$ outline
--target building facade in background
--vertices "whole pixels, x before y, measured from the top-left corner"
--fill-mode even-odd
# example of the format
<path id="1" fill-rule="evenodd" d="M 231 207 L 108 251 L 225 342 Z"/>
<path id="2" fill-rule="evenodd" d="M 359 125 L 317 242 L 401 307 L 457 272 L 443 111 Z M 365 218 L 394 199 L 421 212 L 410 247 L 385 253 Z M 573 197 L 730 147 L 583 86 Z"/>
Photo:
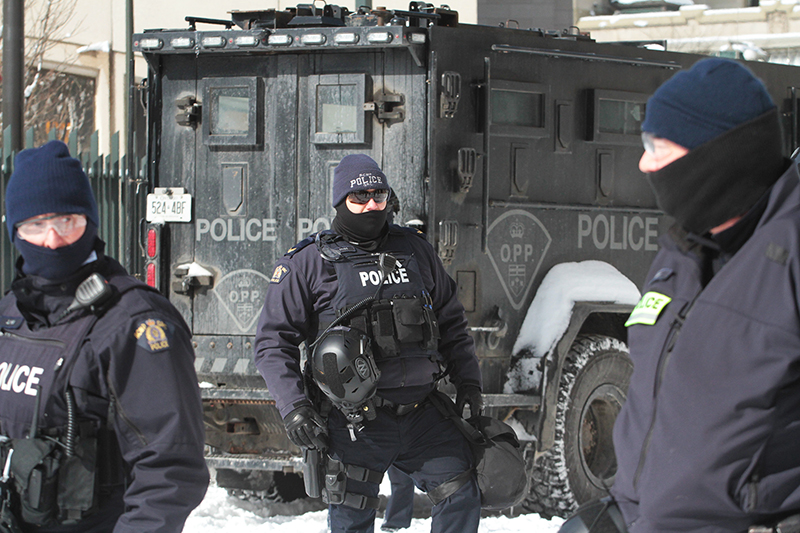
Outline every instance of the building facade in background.
<path id="1" fill-rule="evenodd" d="M 670 50 L 715 54 L 793 64 L 800 60 L 800 0 L 762 0 L 758 6 L 750 6 L 757 0 L 710 0 L 707 4 L 696 5 L 687 0 L 452 0 L 447 5 L 459 12 L 460 22 L 549 30 L 559 30 L 575 25 L 598 41 L 643 41 L 663 43 Z M 92 133 L 97 131 L 97 148 L 100 153 L 111 153 L 112 134 L 120 132 L 121 151 L 125 151 L 125 111 L 128 101 L 126 50 L 126 0 L 26 0 L 26 57 L 27 63 L 25 128 L 36 127 L 35 145 L 52 135 L 64 140 L 76 135 L 79 151 L 88 150 Z M 298 3 L 285 0 L 174 0 L 165 3 L 158 0 L 134 0 L 134 31 L 139 32 L 148 28 L 187 27 L 187 15 L 228 20 L 232 10 L 285 9 Z M 409 9 L 405 0 L 375 0 L 372 7 L 384 6 L 390 9 Z M 147 76 L 147 66 L 142 57 L 135 57 L 135 76 L 139 81 Z M 337 3 L 353 11 L 368 2 L 346 0 Z"/>
<path id="2" fill-rule="evenodd" d="M 668 50 L 734 57 L 749 60 L 758 60 L 778 63 L 800 65 L 800 2 L 793 0 L 776 1 L 772 0 L 762 0 L 757 7 L 717 8 L 707 5 L 687 5 L 673 11 L 619 13 L 605 16 L 583 17 L 576 22 L 582 31 L 587 32 L 598 41 L 650 41 L 663 44 Z"/>
<path id="3" fill-rule="evenodd" d="M 25 0 L 26 60 L 27 65 L 25 130 L 35 127 L 36 133 L 35 144 L 40 144 L 51 135 L 66 141 L 72 136 L 77 136 L 79 152 L 88 150 L 92 133 L 98 131 L 98 149 L 100 153 L 112 153 L 112 134 L 120 131 L 121 151 L 125 150 L 125 111 L 128 101 L 127 67 L 125 58 L 126 46 L 126 0 Z M 230 20 L 229 10 L 249 10 L 284 9 L 299 3 L 282 0 L 173 0 L 165 2 L 157 0 L 134 0 L 134 31 L 139 32 L 148 28 L 187 27 L 186 16 L 192 16 Z M 457 0 L 449 2 L 451 8 L 458 10 L 462 22 L 476 23 L 477 17 L 476 0 Z M 137 81 L 146 78 L 148 68 L 142 57 L 135 57 L 135 74 Z M 408 9 L 408 2 L 393 0 L 374 3 L 391 9 Z M 352 11 L 356 9 L 357 0 L 337 2 Z"/>

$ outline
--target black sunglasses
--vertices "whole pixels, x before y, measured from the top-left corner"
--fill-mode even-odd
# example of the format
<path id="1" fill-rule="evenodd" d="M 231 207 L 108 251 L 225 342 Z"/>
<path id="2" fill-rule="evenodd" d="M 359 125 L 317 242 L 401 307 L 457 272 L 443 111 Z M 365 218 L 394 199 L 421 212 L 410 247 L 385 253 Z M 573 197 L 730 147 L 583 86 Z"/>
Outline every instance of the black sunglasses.
<path id="1" fill-rule="evenodd" d="M 365 190 L 350 192 L 348 195 L 348 199 L 352 202 L 358 204 L 367 204 L 372 198 L 377 203 L 381 203 L 386 202 L 389 196 L 389 190 L 381 189 L 371 191 Z"/>

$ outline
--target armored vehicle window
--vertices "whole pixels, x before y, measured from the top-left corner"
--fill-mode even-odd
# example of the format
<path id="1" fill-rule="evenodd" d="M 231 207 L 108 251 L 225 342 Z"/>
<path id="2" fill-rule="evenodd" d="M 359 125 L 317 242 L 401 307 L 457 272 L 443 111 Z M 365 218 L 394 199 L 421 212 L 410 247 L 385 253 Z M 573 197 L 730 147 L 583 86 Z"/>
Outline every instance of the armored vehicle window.
<path id="1" fill-rule="evenodd" d="M 641 125 L 644 120 L 647 96 L 641 94 L 616 91 L 595 90 L 593 100 L 594 118 L 593 140 L 618 144 L 638 144 L 641 131 Z"/>
<path id="2" fill-rule="evenodd" d="M 339 75 L 329 75 L 309 76 L 310 95 L 315 103 L 314 112 L 314 128 L 313 143 L 320 144 L 364 143 L 365 139 L 366 120 L 364 110 L 364 105 L 366 98 L 366 74 L 341 74 Z"/>
<path id="3" fill-rule="evenodd" d="M 549 88 L 545 85 L 521 82 L 515 82 L 499 80 L 492 80 L 489 95 L 489 121 L 492 134 L 528 137 L 546 137 L 548 120 L 548 98 Z"/>
<path id="4" fill-rule="evenodd" d="M 618 100 L 604 99 L 599 100 L 599 122 L 598 126 L 601 133 L 609 133 L 635 135 L 641 134 L 641 124 L 644 118 L 645 104 L 637 102 L 630 102 Z"/>
<path id="5" fill-rule="evenodd" d="M 258 100 L 257 91 L 258 85 L 257 78 L 209 78 L 202 80 L 204 87 L 204 104 L 202 108 L 203 135 L 205 144 L 214 145 L 252 146 L 257 144 L 258 129 L 257 124 L 257 114 Z"/>
<path id="6" fill-rule="evenodd" d="M 246 87 L 238 88 L 211 89 L 211 103 L 212 109 L 210 131 L 210 135 L 219 135 L 246 134 L 249 130 L 249 100 Z"/>
<path id="7" fill-rule="evenodd" d="M 531 93 L 494 89 L 492 93 L 492 123 L 498 125 L 520 126 L 538 128 L 544 127 L 544 95 L 540 93 Z"/>
<path id="8" fill-rule="evenodd" d="M 318 85 L 317 90 L 317 133 L 357 133 L 358 106 L 342 104 L 340 102 L 355 101 L 356 85 Z"/>

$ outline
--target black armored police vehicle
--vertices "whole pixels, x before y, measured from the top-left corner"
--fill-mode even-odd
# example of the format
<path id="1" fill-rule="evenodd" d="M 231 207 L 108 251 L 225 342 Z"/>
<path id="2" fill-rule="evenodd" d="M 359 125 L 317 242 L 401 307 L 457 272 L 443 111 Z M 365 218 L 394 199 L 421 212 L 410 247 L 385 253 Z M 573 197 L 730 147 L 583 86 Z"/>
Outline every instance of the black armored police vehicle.
<path id="1" fill-rule="evenodd" d="M 627 354 L 625 324 L 668 221 L 659 211 L 637 163 L 642 151 L 640 129 L 649 95 L 678 69 L 687 68 L 701 57 L 625 45 L 599 44 L 575 30 L 561 32 L 459 24 L 457 12 L 413 1 L 407 11 L 358 9 L 306 4 L 281 11 L 232 11 L 230 20 L 187 18 L 187 28 L 149 30 L 134 36 L 134 46 L 149 62 L 149 76 L 139 90 L 148 111 L 147 195 L 141 194 L 141 276 L 168 296 L 192 327 L 203 396 L 209 464 L 215 467 L 219 486 L 272 499 L 286 497 L 297 488 L 302 462 L 253 363 L 253 335 L 274 262 L 299 240 L 331 226 L 331 171 L 346 154 L 364 153 L 376 160 L 392 182 L 400 204 L 394 222 L 424 230 L 457 284 L 481 362 L 486 404 L 493 414 L 511 422 L 525 444 L 532 483 L 523 508 L 549 516 L 565 516 L 579 503 L 604 493 L 616 473 L 611 428 L 625 397 L 632 366 Z M 798 145 L 797 98 L 800 68 L 749 62 L 748 66 L 763 79 L 783 114 L 787 156 Z"/>

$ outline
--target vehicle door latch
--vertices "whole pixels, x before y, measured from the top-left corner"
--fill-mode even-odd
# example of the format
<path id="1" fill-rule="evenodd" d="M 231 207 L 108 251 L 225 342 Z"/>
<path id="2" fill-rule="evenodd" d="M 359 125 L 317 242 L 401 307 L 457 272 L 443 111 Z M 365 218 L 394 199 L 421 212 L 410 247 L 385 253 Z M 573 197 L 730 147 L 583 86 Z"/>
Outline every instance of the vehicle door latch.
<path id="1" fill-rule="evenodd" d="M 403 94 L 385 93 L 382 92 L 376 95 L 373 102 L 366 102 L 363 107 L 365 111 L 369 111 L 374 112 L 380 123 L 391 122 L 402 122 L 404 119 L 404 111 L 403 107 L 405 98 Z"/>
<path id="2" fill-rule="evenodd" d="M 213 286 L 214 274 L 204 267 L 195 262 L 177 266 L 173 274 L 172 288 L 173 292 L 180 294 L 189 294 L 192 289 Z"/>
<path id="3" fill-rule="evenodd" d="M 199 123 L 201 114 L 202 107 L 195 97 L 190 95 L 180 98 L 175 101 L 176 106 L 180 110 L 175 116 L 176 123 L 182 126 L 189 126 L 194 127 Z"/>

